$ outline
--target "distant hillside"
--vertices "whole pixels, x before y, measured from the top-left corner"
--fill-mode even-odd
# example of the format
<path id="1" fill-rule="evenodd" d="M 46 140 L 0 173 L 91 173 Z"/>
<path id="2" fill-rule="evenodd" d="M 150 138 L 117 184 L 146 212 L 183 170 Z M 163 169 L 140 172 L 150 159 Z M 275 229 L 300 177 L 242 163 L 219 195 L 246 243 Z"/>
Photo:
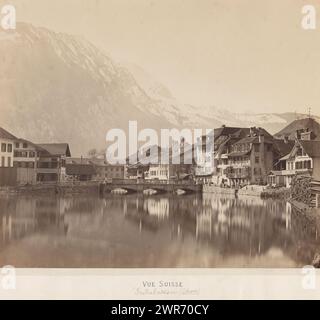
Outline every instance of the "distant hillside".
<path id="1" fill-rule="evenodd" d="M 275 135 L 275 137 L 280 138 L 282 138 L 286 136 L 290 139 L 294 139 L 297 130 L 305 129 L 307 128 L 315 134 L 317 140 L 320 140 L 320 124 L 315 119 L 311 118 L 303 118 L 305 119 L 301 119 L 295 120 Z"/>
<path id="2" fill-rule="evenodd" d="M 223 125 L 238 127 L 262 127 L 272 134 L 279 131 L 300 116 L 294 113 L 274 114 L 267 113 L 263 114 L 240 114 L 229 111 L 227 107 L 221 108 L 214 105 L 192 105 L 179 102 L 165 86 L 138 66 L 121 66 L 97 47 L 81 37 L 56 32 L 43 28 L 38 28 L 26 23 L 19 23 L 16 30 L 8 32 L 0 29 L 0 126 L 17 136 L 37 143 L 60 142 L 69 142 L 73 157 L 86 154 L 88 150 L 95 148 L 100 150 L 106 146 L 105 135 L 110 128 L 120 128 L 127 130 L 129 120 L 138 120 L 139 129 L 148 128 L 159 130 L 163 128 L 217 128 Z"/>

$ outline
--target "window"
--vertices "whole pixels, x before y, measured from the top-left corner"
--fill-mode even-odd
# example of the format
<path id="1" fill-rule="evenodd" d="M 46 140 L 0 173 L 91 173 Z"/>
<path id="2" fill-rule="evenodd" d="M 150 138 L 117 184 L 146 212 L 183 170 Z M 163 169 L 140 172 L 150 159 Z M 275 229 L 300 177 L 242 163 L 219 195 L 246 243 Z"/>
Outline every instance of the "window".
<path id="1" fill-rule="evenodd" d="M 23 148 L 26 148 L 24 149 L 28 148 L 28 144 L 27 143 L 23 143 Z"/>
<path id="2" fill-rule="evenodd" d="M 302 149 L 300 146 L 297 151 L 297 156 L 302 156 L 302 152 L 303 154 Z"/>
<path id="3" fill-rule="evenodd" d="M 30 153 L 29 151 L 29 156 L 30 158 L 34 158 L 35 156 L 35 152 L 31 151 Z"/>
<path id="4" fill-rule="evenodd" d="M 8 167 L 11 167 L 11 157 L 8 157 L 7 162 Z"/>
<path id="5" fill-rule="evenodd" d="M 21 145 L 17 142 L 16 144 L 15 142 L 15 148 L 19 148 L 20 146 Z"/>
<path id="6" fill-rule="evenodd" d="M 1 167 L 5 167 L 5 157 L 1 157 Z"/>
<path id="7" fill-rule="evenodd" d="M 1 152 L 6 152 L 6 145 L 7 144 L 3 143 L 1 145 Z"/>
<path id="8" fill-rule="evenodd" d="M 12 151 L 12 144 L 8 144 L 7 152 L 11 153 Z"/>
<path id="9" fill-rule="evenodd" d="M 259 164 L 259 157 L 257 157 L 259 156 L 255 157 L 255 163 L 258 164 Z"/>

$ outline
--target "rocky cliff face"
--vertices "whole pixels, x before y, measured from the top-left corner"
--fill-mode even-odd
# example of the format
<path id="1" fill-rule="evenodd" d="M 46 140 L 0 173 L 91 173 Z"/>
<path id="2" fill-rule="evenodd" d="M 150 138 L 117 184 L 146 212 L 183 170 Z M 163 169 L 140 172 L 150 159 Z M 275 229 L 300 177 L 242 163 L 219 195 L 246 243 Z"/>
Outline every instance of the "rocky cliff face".
<path id="1" fill-rule="evenodd" d="M 0 31 L 0 125 L 17 136 L 36 142 L 69 142 L 74 155 L 84 154 L 91 148 L 104 148 L 106 131 L 113 127 L 127 129 L 129 120 L 137 120 L 141 128 L 154 128 L 187 127 L 214 128 L 223 124 L 237 126 L 261 126 L 272 132 L 278 131 L 288 124 L 289 114 L 283 115 L 270 114 L 260 115 L 246 115 L 236 114 L 211 106 L 195 106 L 179 103 L 167 88 L 153 79 L 141 67 L 125 67 L 116 63 L 102 51 L 83 38 L 54 32 L 43 28 L 39 28 L 21 22 L 15 31 Z"/>

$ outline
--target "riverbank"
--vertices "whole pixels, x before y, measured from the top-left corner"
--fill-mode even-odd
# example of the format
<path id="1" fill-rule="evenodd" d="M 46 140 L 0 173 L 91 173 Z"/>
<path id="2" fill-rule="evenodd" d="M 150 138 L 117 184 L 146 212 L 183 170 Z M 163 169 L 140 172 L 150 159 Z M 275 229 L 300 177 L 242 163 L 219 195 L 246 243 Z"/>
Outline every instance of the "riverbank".
<path id="1" fill-rule="evenodd" d="M 216 186 L 204 185 L 203 188 L 203 193 L 208 193 L 223 194 L 227 194 L 236 195 L 237 190 L 232 188 L 224 188 Z"/>
<path id="2" fill-rule="evenodd" d="M 288 200 L 290 197 L 290 189 L 286 188 L 283 187 L 283 188 L 274 189 L 270 188 L 271 189 L 266 189 L 261 193 L 261 197 L 266 199 L 268 198 L 277 199 L 281 199 Z"/>
<path id="3" fill-rule="evenodd" d="M 252 196 L 264 198 L 282 199 L 287 200 L 290 196 L 290 190 L 286 188 L 272 189 L 274 188 L 268 188 L 265 186 L 253 185 L 249 185 L 244 187 L 240 189 L 230 188 L 226 188 L 215 186 L 203 185 L 203 193 L 224 194 L 228 194 L 242 196 Z"/>
<path id="4" fill-rule="evenodd" d="M 13 187 L 0 187 L 0 195 L 31 194 L 37 195 L 42 194 L 50 195 L 57 194 L 79 194 L 94 193 L 99 194 L 99 183 L 64 183 L 62 184 L 44 184 L 28 185 Z"/>

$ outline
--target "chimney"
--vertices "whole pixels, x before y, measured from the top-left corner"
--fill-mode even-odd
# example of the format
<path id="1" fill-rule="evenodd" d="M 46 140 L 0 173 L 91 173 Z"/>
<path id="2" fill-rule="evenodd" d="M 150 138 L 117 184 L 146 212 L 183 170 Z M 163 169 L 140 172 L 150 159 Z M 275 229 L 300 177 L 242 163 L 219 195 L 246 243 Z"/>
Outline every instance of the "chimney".
<path id="1" fill-rule="evenodd" d="M 306 140 L 310 141 L 311 140 L 311 136 L 312 132 L 307 130 L 306 130 L 300 134 L 301 140 Z"/>
<path id="2" fill-rule="evenodd" d="M 265 140 L 264 134 L 259 134 L 259 142 L 260 144 L 264 144 Z"/>
<path id="3" fill-rule="evenodd" d="M 296 129 L 295 136 L 296 139 L 300 139 L 301 137 L 301 130 L 298 129 L 297 131 Z"/>
<path id="4" fill-rule="evenodd" d="M 256 127 L 250 127 L 250 136 L 254 136 L 254 135 L 256 132 Z"/>

